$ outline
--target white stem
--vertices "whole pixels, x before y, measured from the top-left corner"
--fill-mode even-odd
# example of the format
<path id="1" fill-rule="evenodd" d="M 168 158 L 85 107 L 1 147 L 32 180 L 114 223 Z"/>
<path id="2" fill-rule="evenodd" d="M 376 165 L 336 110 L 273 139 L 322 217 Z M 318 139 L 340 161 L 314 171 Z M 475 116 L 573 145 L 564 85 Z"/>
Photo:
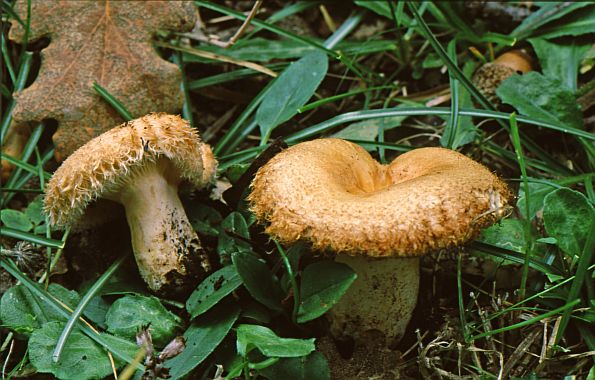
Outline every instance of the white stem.
<path id="1" fill-rule="evenodd" d="M 151 290 L 163 294 L 174 293 L 189 285 L 189 275 L 199 280 L 201 270 L 203 275 L 210 269 L 207 257 L 201 246 L 200 242 L 187 217 L 178 195 L 178 181 L 168 180 L 168 165 L 159 162 L 148 165 L 132 175 L 115 199 L 124 205 L 131 234 L 133 252 L 141 275 Z"/>
<path id="2" fill-rule="evenodd" d="M 419 286 L 419 258 L 371 258 L 360 256 L 337 255 L 335 261 L 347 264 L 355 271 L 358 277 L 340 301 L 328 312 L 327 316 L 330 322 L 330 330 L 332 335 L 337 338 L 351 337 L 357 342 L 366 344 L 370 339 L 377 339 L 380 332 L 384 338 L 387 346 L 391 346 L 397 343 L 403 335 L 416 305 Z"/>

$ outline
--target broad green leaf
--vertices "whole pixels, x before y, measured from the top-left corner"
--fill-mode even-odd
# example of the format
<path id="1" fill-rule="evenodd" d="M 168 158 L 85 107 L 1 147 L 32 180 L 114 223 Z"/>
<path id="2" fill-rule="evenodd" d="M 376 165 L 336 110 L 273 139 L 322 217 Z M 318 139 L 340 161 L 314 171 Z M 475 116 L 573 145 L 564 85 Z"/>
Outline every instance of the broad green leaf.
<path id="1" fill-rule="evenodd" d="M 591 2 L 591 7 L 574 13 L 565 18 L 555 22 L 537 31 L 538 32 L 534 34 L 543 38 L 554 38 L 564 36 L 577 36 L 595 33 L 595 5 Z"/>
<path id="2" fill-rule="evenodd" d="M 202 314 L 210 309 L 220 301 L 236 289 L 242 284 L 242 280 L 233 265 L 228 265 L 213 273 L 204 280 L 190 296 L 186 302 L 186 308 L 192 318 Z"/>
<path id="3" fill-rule="evenodd" d="M 510 35 L 519 39 L 524 39 L 536 32 L 540 33 L 543 29 L 539 27 L 565 16 L 582 8 L 590 5 L 590 2 L 580 2 L 552 2 L 551 3 L 543 2 L 541 7 L 538 11 L 534 12 L 521 23 Z M 577 14 L 584 13 L 581 11 L 577 12 Z"/>
<path id="4" fill-rule="evenodd" d="M 115 301 L 107 312 L 105 322 L 107 326 L 107 330 L 112 333 L 120 336 L 132 339 L 136 336 L 137 331 L 143 326 L 150 325 L 149 329 L 151 333 L 153 341 L 157 347 L 164 347 L 172 338 L 174 338 L 180 327 L 180 318 L 166 309 L 157 298 L 137 295 L 127 295 Z"/>
<path id="5" fill-rule="evenodd" d="M 15 285 L 9 289 L 4 293 L 0 302 L 0 321 L 3 326 L 24 334 L 29 334 L 46 322 L 56 320 L 67 321 L 51 308 L 47 308 L 45 303 L 41 300 L 37 299 L 24 285 Z M 74 309 L 80 300 L 80 296 L 75 291 L 71 291 L 57 284 L 50 284 L 48 289 L 49 293 L 73 309 Z"/>
<path id="6" fill-rule="evenodd" d="M 40 328 L 35 330 L 28 341 L 29 359 L 38 372 L 50 373 L 60 379 L 99 379 L 112 374 L 112 368 L 106 351 L 100 346 L 77 329 L 72 332 L 68 339 L 59 361 L 55 364 L 52 359 L 52 353 L 59 337 L 64 327 L 64 323 L 55 321 L 46 323 Z M 138 349 L 135 343 L 105 334 L 101 334 L 108 342 L 133 358 Z M 118 368 L 124 363 L 117 363 Z"/>
<path id="7" fill-rule="evenodd" d="M 233 185 L 237 182 L 250 166 L 250 164 L 245 163 L 243 164 L 234 164 L 229 167 L 225 172 L 225 175 Z"/>
<path id="8" fill-rule="evenodd" d="M 323 354 L 315 351 L 306 356 L 294 358 L 282 358 L 275 364 L 259 371 L 259 374 L 270 380 L 275 380 L 279 379 L 288 380 L 330 380 L 330 370 L 327 361 Z"/>
<path id="9" fill-rule="evenodd" d="M 266 140 L 274 128 L 296 115 L 298 111 L 312 96 L 324 78 L 328 68 L 328 59 L 326 53 L 317 50 L 307 54 L 297 61 L 293 63 L 278 76 L 263 99 L 256 113 L 256 121 L 260 127 L 261 139 Z"/>
<path id="10" fill-rule="evenodd" d="M 300 290 L 301 300 L 298 313 L 297 322 L 302 323 L 315 319 L 322 315 L 338 302 L 343 295 L 348 289 L 357 276 L 353 270 L 348 265 L 331 261 L 321 261 L 312 264 L 305 268 L 302 274 Z"/>
<path id="11" fill-rule="evenodd" d="M 33 224 L 38 225 L 45 221 L 45 216 L 43 213 L 43 196 L 38 196 L 30 203 L 25 210 L 25 213 L 29 219 Z"/>
<path id="12" fill-rule="evenodd" d="M 270 329 L 263 326 L 255 325 L 241 324 L 236 328 L 237 344 L 237 349 L 239 354 L 245 357 L 253 348 L 257 348 L 263 355 L 271 357 L 298 357 L 306 355 L 315 350 L 314 339 L 304 339 L 282 338 L 278 336 Z"/>
<path id="13" fill-rule="evenodd" d="M 531 220 L 535 217 L 536 213 L 540 211 L 543 207 L 543 203 L 545 196 L 557 189 L 557 187 L 542 183 L 530 182 L 529 185 L 529 209 L 530 215 L 525 215 L 525 193 L 522 186 L 519 187 L 519 191 L 518 198 L 516 206 L 523 217 Z"/>
<path id="14" fill-rule="evenodd" d="M 0 219 L 5 226 L 11 228 L 21 231 L 28 232 L 33 228 L 33 224 L 30 220 L 28 216 L 24 213 L 20 211 L 11 209 L 4 209 L 0 211 Z"/>
<path id="15" fill-rule="evenodd" d="M 516 219 L 504 219 L 486 229 L 482 230 L 478 240 L 481 242 L 516 252 L 523 252 L 525 245 L 525 239 L 523 229 L 523 221 Z"/>
<path id="16" fill-rule="evenodd" d="M 84 313 L 85 318 L 91 321 L 97 326 L 105 330 L 107 327 L 105 323 L 106 315 L 110 308 L 112 303 L 108 302 L 104 297 L 98 295 L 98 296 L 93 297 L 85 308 Z"/>
<path id="17" fill-rule="evenodd" d="M 496 92 L 503 102 L 511 105 L 517 109 L 523 115 L 540 119 L 563 127 L 579 129 L 583 128 L 582 114 L 576 101 L 575 95 L 561 85 L 560 81 L 548 78 L 537 72 L 530 72 L 523 75 L 516 74 L 508 78 L 497 88 Z"/>
<path id="18" fill-rule="evenodd" d="M 217 248 L 217 252 L 224 262 L 230 255 L 241 250 L 249 250 L 251 245 L 247 242 L 235 237 L 231 233 L 245 238 L 249 238 L 248 224 L 242 214 L 236 211 L 234 211 L 227 216 L 221 223 Z"/>
<path id="19" fill-rule="evenodd" d="M 191 372 L 194 368 L 203 362 L 220 344 L 231 329 L 239 315 L 240 309 L 234 302 L 221 302 L 213 308 L 193 321 L 184 334 L 186 342 L 186 347 L 182 353 L 175 357 L 165 362 L 165 366 L 170 368 L 170 374 L 173 379 L 184 376 Z"/>
<path id="20" fill-rule="evenodd" d="M 577 80 L 579 64 L 585 53 L 589 50 L 590 44 L 582 43 L 578 41 L 567 41 L 563 44 L 560 44 L 546 40 L 542 38 L 529 39 L 539 59 L 543 72 L 545 76 L 553 79 L 557 79 L 567 88 L 574 93 L 577 89 Z"/>
<path id="21" fill-rule="evenodd" d="M 580 255 L 588 238 L 593 238 L 590 234 L 592 223 L 595 223 L 595 212 L 593 207 L 582 193 L 566 188 L 562 188 L 551 193 L 545 197 L 543 215 L 544 225 L 546 230 L 550 236 L 556 238 L 558 246 L 565 252 L 570 255 Z"/>
<path id="22" fill-rule="evenodd" d="M 261 259 L 251 252 L 247 251 L 240 251 L 232 254 L 232 261 L 246 288 L 251 295 L 255 299 L 271 309 L 277 311 L 282 311 L 281 301 L 283 297 L 283 293 L 278 280 L 272 273 L 264 260 Z"/>

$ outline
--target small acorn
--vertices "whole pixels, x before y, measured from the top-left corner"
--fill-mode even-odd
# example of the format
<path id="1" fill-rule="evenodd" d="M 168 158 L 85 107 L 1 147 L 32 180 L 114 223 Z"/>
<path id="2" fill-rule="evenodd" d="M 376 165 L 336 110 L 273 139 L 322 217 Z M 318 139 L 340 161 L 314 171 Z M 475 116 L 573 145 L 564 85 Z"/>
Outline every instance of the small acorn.
<path id="1" fill-rule="evenodd" d="M 511 50 L 499 56 L 495 61 L 484 64 L 477 69 L 472 78 L 472 82 L 485 97 L 497 107 L 501 106 L 501 102 L 495 91 L 501 83 L 507 78 L 516 73 L 523 74 L 533 70 L 531 57 L 523 50 Z"/>

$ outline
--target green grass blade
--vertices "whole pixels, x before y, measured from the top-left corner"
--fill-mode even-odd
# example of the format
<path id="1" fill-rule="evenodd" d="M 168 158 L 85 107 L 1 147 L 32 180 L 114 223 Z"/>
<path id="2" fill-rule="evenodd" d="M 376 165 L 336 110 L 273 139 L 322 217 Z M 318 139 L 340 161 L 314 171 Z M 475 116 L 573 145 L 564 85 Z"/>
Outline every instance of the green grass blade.
<path id="1" fill-rule="evenodd" d="M 183 54 L 180 52 L 175 52 L 172 58 L 174 63 L 179 67 L 181 74 L 182 78 L 180 86 L 182 92 L 184 96 L 184 101 L 182 109 L 182 115 L 184 119 L 188 121 L 190 125 L 194 126 L 192 110 L 192 105 L 191 100 L 189 94 L 189 90 L 188 83 L 183 60 Z"/>
<path id="2" fill-rule="evenodd" d="M 6 41 L 6 39 L 4 33 L 0 36 L 1 45 L 0 48 L 2 53 L 2 57 L 4 61 L 4 66 L 7 70 L 12 83 L 14 84 L 16 82 L 17 78 L 11 61 L 10 54 L 8 51 L 8 47 Z"/>
<path id="3" fill-rule="evenodd" d="M 567 299 L 567 303 L 578 297 L 583 284 L 587 280 L 592 282 L 592 279 L 588 269 L 592 259 L 595 248 L 595 221 L 591 221 L 591 231 L 590 236 L 585 243 L 582 254 L 580 256 L 576 270 L 575 278 L 570 288 Z M 564 311 L 557 332 L 555 341 L 556 345 L 563 336 L 568 324 L 573 309 L 568 309 Z M 592 302 L 592 300 L 587 300 L 586 303 Z"/>
<path id="4" fill-rule="evenodd" d="M 451 93 L 451 115 L 448 119 L 446 126 L 443 133 L 446 137 L 444 146 L 448 148 L 452 148 L 459 124 L 459 82 L 453 75 L 449 73 L 449 77 Z M 456 65 L 456 39 L 453 39 L 448 46 L 448 51 Z"/>
<path id="5" fill-rule="evenodd" d="M 5 160 L 11 163 L 17 167 L 25 170 L 35 175 L 38 174 L 38 169 L 37 167 L 12 157 L 3 153 L 0 153 L 0 157 L 4 160 Z M 52 174 L 47 172 L 44 172 L 44 179 L 47 180 L 51 178 Z"/>
<path id="6" fill-rule="evenodd" d="M 15 92 L 23 89 L 26 83 L 31 66 L 32 56 L 33 58 L 33 53 L 29 52 L 25 52 L 22 57 L 22 60 L 13 91 Z M 9 126 L 12 120 L 12 112 L 16 104 L 13 98 L 8 103 L 5 111 L 4 116 L 0 125 L 0 143 L 3 143 Z"/>
<path id="7" fill-rule="evenodd" d="M 520 167 L 522 183 L 523 189 L 525 193 L 525 215 L 530 215 L 530 197 L 529 184 L 527 178 L 527 172 L 525 160 L 520 140 L 518 126 L 516 120 L 516 114 L 512 113 L 510 116 L 510 122 L 511 138 L 516 155 L 518 163 Z M 520 299 L 524 298 L 526 290 L 526 284 L 528 276 L 529 262 L 529 256 L 531 256 L 533 240 L 531 234 L 531 229 L 530 220 L 523 220 L 523 228 L 525 240 L 525 244 L 524 251 L 525 259 L 523 266 L 519 295 Z"/>
<path id="8" fill-rule="evenodd" d="M 514 262 L 518 264 L 524 264 L 525 258 L 521 253 L 504 249 L 499 247 L 476 241 L 473 241 L 468 248 L 470 253 L 481 253 L 490 255 L 502 259 Z M 555 267 L 546 263 L 543 261 L 535 257 L 530 257 L 528 265 L 533 269 L 543 274 L 564 275 L 561 271 Z"/>
<path id="9" fill-rule="evenodd" d="M 14 189 L 21 189 L 23 192 L 22 187 L 35 175 L 39 175 L 39 170 L 35 173 L 35 167 L 29 165 L 31 169 L 30 172 L 27 168 L 27 173 L 25 173 L 15 182 Z M 54 148 L 49 148 L 44 154 L 41 158 L 42 159 L 38 162 L 38 166 L 41 170 L 45 164 L 54 156 Z M 0 203 L 4 206 L 9 202 L 16 193 L 12 191 L 12 193 L 3 196 Z M 44 172 L 44 176 L 43 180 L 46 181 L 51 177 L 51 173 Z M 23 161 L 15 160 L 19 165 Z M 4 159 L 4 156 L 1 157 Z"/>
<path id="10" fill-rule="evenodd" d="M 232 71 L 203 78 L 188 82 L 188 90 L 193 91 L 214 85 L 221 84 L 257 75 L 262 75 L 262 73 L 248 68 Z M 285 61 L 264 66 L 267 68 L 274 71 L 283 69 L 289 65 Z"/>
<path id="11" fill-rule="evenodd" d="M 60 249 L 64 247 L 64 242 L 59 240 L 51 239 L 43 237 L 30 233 L 3 226 L 0 231 L 0 235 L 20 240 L 26 241 L 31 243 L 40 245 L 52 248 Z"/>
<path id="12" fill-rule="evenodd" d="M 566 310 L 574 308 L 581 300 L 576 299 L 568 303 L 563 306 L 532 318 L 518 323 L 501 328 L 495 329 L 488 332 L 482 333 L 471 337 L 470 340 L 473 341 L 485 337 L 517 329 L 523 327 L 531 325 L 538 322 L 542 320 L 556 315 Z"/>
<path id="13" fill-rule="evenodd" d="M 88 290 L 68 319 L 68 320 L 58 340 L 51 359 L 56 363 L 58 362 L 67 340 L 79 319 L 82 315 L 86 306 L 88 305 L 92 298 L 96 296 L 97 294 L 109 279 L 125 260 L 124 256 L 114 262 L 97 280 Z"/>
<path id="14" fill-rule="evenodd" d="M 94 82 L 93 87 L 98 94 L 119 113 L 122 118 L 127 121 L 134 119 L 132 115 L 121 102 L 108 92 L 108 90 L 104 88 L 96 82 Z"/>
<path id="15" fill-rule="evenodd" d="M 391 108 L 348 112 L 334 117 L 330 119 L 285 137 L 289 142 L 304 139 L 325 132 L 331 128 L 341 124 L 369 119 L 397 116 L 441 115 L 450 115 L 451 111 L 448 107 L 430 107 L 398 108 Z M 591 140 L 595 140 L 595 134 L 580 130 L 564 127 L 527 117 L 517 117 L 517 121 L 540 126 L 572 135 L 584 137 Z M 461 108 L 459 112 L 460 116 L 467 116 L 493 118 L 503 120 L 508 120 L 510 116 L 509 114 L 496 111 L 491 111 L 465 108 Z"/>
<path id="16" fill-rule="evenodd" d="M 300 108 L 297 112 L 302 113 L 314 109 L 325 104 L 337 101 L 345 98 L 364 93 L 368 93 L 374 91 L 394 88 L 394 86 L 376 86 L 367 88 L 355 90 L 332 96 L 309 103 Z"/>
<path id="17" fill-rule="evenodd" d="M 278 251 L 281 257 L 289 278 L 293 292 L 294 303 L 293 307 L 292 316 L 293 323 L 297 323 L 297 318 L 300 302 L 300 290 L 297 283 L 293 270 L 286 253 L 282 246 L 274 239 Z"/>
<path id="18" fill-rule="evenodd" d="M 457 296 L 459 312 L 459 317 L 464 338 L 467 343 L 469 340 L 469 335 L 468 326 L 466 318 L 465 309 L 463 298 L 462 287 L 462 255 L 458 255 L 457 260 L 457 274 L 456 272 L 457 279 Z"/>
<path id="19" fill-rule="evenodd" d="M 41 122 L 33 130 L 21 154 L 19 161 L 26 163 L 30 158 L 40 138 L 44 128 L 44 126 Z M 6 183 L 5 185 L 8 187 L 14 187 L 18 179 L 22 172 L 23 168 L 17 166 Z"/>

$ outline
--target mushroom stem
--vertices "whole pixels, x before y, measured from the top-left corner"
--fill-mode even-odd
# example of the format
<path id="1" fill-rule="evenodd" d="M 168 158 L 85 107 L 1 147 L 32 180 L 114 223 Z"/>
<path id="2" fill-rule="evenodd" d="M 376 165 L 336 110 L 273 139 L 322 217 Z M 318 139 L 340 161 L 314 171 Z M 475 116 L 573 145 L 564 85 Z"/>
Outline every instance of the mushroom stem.
<path id="1" fill-rule="evenodd" d="M 419 286 L 419 257 L 404 258 L 398 257 L 372 258 L 374 257 L 337 255 L 335 261 L 347 264 L 357 273 L 357 278 L 343 297 L 327 314 L 330 324 L 330 332 L 336 338 L 352 337 L 357 342 L 365 344 L 370 341 L 384 338 L 387 346 L 391 346 L 399 341 L 403 335 L 416 305 Z M 383 334 L 380 338 L 377 333 Z"/>
<path id="2" fill-rule="evenodd" d="M 146 165 L 128 180 L 119 193 L 109 197 L 121 203 L 124 207 L 131 233 L 132 247 L 140 274 L 151 290 L 162 294 L 180 290 L 188 281 L 183 280 L 190 275 L 195 274 L 199 264 L 205 273 L 210 269 L 208 258 L 201 246 L 200 240 L 190 224 L 178 195 L 178 181 L 172 180 L 173 169 L 166 160 L 158 160 L 157 162 Z"/>

